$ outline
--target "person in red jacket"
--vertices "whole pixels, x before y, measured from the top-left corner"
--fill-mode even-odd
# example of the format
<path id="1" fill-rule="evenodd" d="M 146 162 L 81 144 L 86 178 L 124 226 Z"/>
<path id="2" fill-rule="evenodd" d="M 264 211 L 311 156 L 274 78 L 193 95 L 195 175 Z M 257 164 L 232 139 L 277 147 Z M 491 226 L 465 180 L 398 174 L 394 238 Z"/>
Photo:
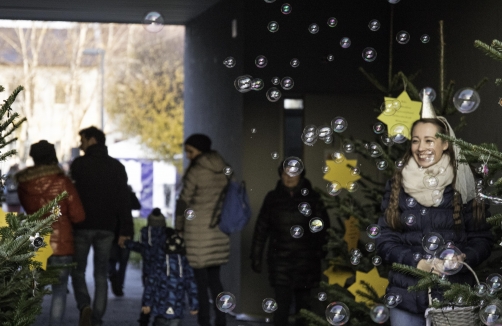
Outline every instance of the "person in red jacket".
<path id="1" fill-rule="evenodd" d="M 48 265 L 54 266 L 71 264 L 74 252 L 73 231 L 72 224 L 84 221 L 85 217 L 84 210 L 76 189 L 70 179 L 65 175 L 63 170 L 59 167 L 54 145 L 45 140 L 41 140 L 31 146 L 29 154 L 33 159 L 34 165 L 18 172 L 15 176 L 18 183 L 18 193 L 21 204 L 27 214 L 33 214 L 64 191 L 68 192 L 68 197 L 59 202 L 61 214 L 57 220 L 52 225 L 53 231 L 50 238 L 50 243 L 53 253 L 48 260 Z M 67 286 L 70 267 L 60 269 L 59 284 L 52 284 L 52 301 L 50 315 L 50 325 L 62 325 L 66 304 Z"/>

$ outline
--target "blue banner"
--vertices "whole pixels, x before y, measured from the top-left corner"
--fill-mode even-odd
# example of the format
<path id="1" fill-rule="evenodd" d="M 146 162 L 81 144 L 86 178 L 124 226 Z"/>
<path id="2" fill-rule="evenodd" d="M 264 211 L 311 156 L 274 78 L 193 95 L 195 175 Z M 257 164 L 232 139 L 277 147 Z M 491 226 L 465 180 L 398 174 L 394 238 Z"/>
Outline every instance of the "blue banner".
<path id="1" fill-rule="evenodd" d="M 147 217 L 153 209 L 153 162 L 141 162 L 141 179 L 142 185 L 141 196 L 140 200 L 141 206 L 140 215 L 143 217 Z"/>

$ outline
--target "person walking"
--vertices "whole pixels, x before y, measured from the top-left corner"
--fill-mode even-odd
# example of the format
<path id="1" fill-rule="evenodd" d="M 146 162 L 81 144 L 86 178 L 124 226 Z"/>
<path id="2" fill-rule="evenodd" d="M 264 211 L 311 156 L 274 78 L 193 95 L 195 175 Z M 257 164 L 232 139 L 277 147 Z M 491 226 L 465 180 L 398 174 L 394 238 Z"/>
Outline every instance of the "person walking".
<path id="1" fill-rule="evenodd" d="M 76 225 L 74 234 L 75 244 L 75 261 L 77 265 L 71 274 L 75 297 L 80 314 L 79 326 L 93 325 L 92 326 L 102 325 L 107 303 L 108 285 L 107 280 L 109 258 L 117 226 L 119 225 L 119 235 L 118 244 L 124 247 L 124 241 L 131 238 L 133 234 L 133 224 L 130 206 L 130 196 L 125 168 L 119 161 L 109 156 L 105 144 L 106 138 L 103 132 L 95 127 L 90 127 L 80 131 L 80 149 L 84 151 L 85 155 L 74 160 L 70 167 L 70 173 L 81 199 L 86 215 L 86 220 Z M 85 278 L 87 258 L 92 245 L 94 255 L 94 279 L 95 287 L 94 300 L 91 307 L 91 300 Z"/>
<path id="2" fill-rule="evenodd" d="M 181 324 L 185 303 L 185 296 L 188 296 L 190 314 L 196 315 L 198 310 L 197 289 L 193 271 L 187 260 L 184 240 L 171 228 L 166 227 L 165 217 L 161 213 L 159 208 L 155 208 L 148 217 L 147 226 L 141 229 L 141 242 L 126 240 L 125 244 L 128 249 L 141 253 L 143 262 L 143 273 L 142 277 L 144 288 L 141 313 L 138 321 L 140 326 L 149 326 L 150 315 L 154 318 L 154 326 L 177 326 Z"/>
<path id="3" fill-rule="evenodd" d="M 287 326 L 291 304 L 295 301 L 295 310 L 297 314 L 302 309 L 310 309 L 311 289 L 317 287 L 321 279 L 322 273 L 321 262 L 327 253 L 323 247 L 327 242 L 327 235 L 326 231 L 330 226 L 330 219 L 318 193 L 313 189 L 309 180 L 305 178 L 305 170 L 299 175 L 290 176 L 284 171 L 283 164 L 279 164 L 278 173 L 280 178 L 274 190 L 270 191 L 266 196 L 257 219 L 252 239 L 251 254 L 252 268 L 255 273 L 262 273 L 262 257 L 268 240 L 267 260 L 270 285 L 275 289 L 275 298 L 278 307 L 274 314 L 274 326 Z M 296 324 L 301 324 L 298 318 Z"/>
<path id="4" fill-rule="evenodd" d="M 59 267 L 58 283 L 51 285 L 52 291 L 49 325 L 54 326 L 64 325 L 63 319 L 65 314 L 68 278 L 71 270 L 68 266 L 73 262 L 74 247 L 73 232 L 73 225 L 84 221 L 85 215 L 83 207 L 77 192 L 72 182 L 58 165 L 58 161 L 54 145 L 44 139 L 30 146 L 29 154 L 33 159 L 35 165 L 22 170 L 15 175 L 18 186 L 17 190 L 20 202 L 27 214 L 33 214 L 47 204 L 64 191 L 68 192 L 68 196 L 59 202 L 60 214 L 57 220 L 53 222 L 51 226 L 53 230 L 50 237 L 50 245 L 53 252 L 48 259 L 48 266 Z"/>
<path id="5" fill-rule="evenodd" d="M 217 225 L 211 229 L 210 225 L 214 217 L 219 215 L 221 210 L 221 203 L 219 199 L 227 184 L 228 180 L 223 170 L 227 165 L 219 153 L 211 149 L 211 140 L 208 136 L 201 134 L 193 134 L 185 140 L 184 145 L 186 157 L 190 160 L 190 164 L 183 177 L 183 188 L 177 201 L 175 229 L 183 236 L 186 244 L 187 258 L 194 271 L 197 286 L 199 303 L 198 324 L 202 326 L 210 326 L 210 306 L 208 290 L 210 290 L 213 301 L 219 293 L 223 292 L 223 287 L 220 278 L 220 266 L 229 261 L 230 243 L 229 236 L 220 231 Z M 215 308 L 215 326 L 226 326 L 226 314 Z"/>

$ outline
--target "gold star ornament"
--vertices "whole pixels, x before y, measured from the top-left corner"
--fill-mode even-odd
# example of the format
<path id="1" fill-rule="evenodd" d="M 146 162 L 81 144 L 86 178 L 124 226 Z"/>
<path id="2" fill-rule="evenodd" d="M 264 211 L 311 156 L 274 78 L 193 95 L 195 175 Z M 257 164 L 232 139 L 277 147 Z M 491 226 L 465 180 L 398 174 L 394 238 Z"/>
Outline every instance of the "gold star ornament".
<path id="1" fill-rule="evenodd" d="M 393 137 L 399 134 L 411 140 L 410 131 L 413 123 L 420 118 L 420 112 L 422 103 L 418 101 L 412 101 L 406 91 L 404 91 L 396 98 L 384 97 L 384 102 L 382 105 L 382 112 L 378 117 L 378 119 L 387 125 L 387 129 L 389 136 Z"/>

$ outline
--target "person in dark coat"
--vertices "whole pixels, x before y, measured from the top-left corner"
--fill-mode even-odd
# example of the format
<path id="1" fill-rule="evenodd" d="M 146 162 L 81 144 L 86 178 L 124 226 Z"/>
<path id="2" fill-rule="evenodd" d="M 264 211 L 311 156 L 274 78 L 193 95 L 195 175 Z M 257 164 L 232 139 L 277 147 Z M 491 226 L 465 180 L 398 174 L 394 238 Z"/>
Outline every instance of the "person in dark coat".
<path id="1" fill-rule="evenodd" d="M 276 188 L 268 193 L 265 198 L 257 219 L 253 236 L 251 252 L 252 268 L 255 272 L 260 273 L 262 269 L 262 256 L 268 239 L 269 241 L 267 259 L 270 285 L 275 289 L 275 298 L 278 307 L 274 315 L 274 326 L 287 326 L 291 303 L 295 300 L 296 313 L 301 309 L 310 309 L 310 295 L 311 289 L 317 287 L 321 279 L 321 261 L 326 253 L 323 247 L 327 241 L 326 229 L 330 227 L 330 220 L 318 193 L 313 190 L 310 181 L 304 177 L 305 170 L 299 175 L 291 177 L 285 172 L 281 163 L 278 170 L 281 179 L 277 182 Z M 309 223 L 313 217 L 322 220 L 323 229 L 315 233 L 311 231 Z M 308 203 L 310 207 L 310 212 L 304 210 L 304 214 L 300 213 L 299 204 Z M 299 227 L 303 228 L 303 235 L 296 233 Z"/>
<path id="2" fill-rule="evenodd" d="M 70 173 L 82 202 L 86 217 L 84 222 L 75 224 L 74 231 L 75 253 L 74 259 L 77 264 L 71 275 L 75 296 L 80 314 L 80 325 L 101 325 L 106 309 L 108 286 L 107 282 L 108 268 L 108 263 L 117 225 L 120 226 L 118 244 L 123 247 L 125 240 L 131 238 L 133 234 L 133 222 L 130 207 L 130 193 L 128 187 L 125 167 L 117 160 L 109 156 L 105 143 L 106 139 L 104 133 L 95 127 L 90 127 L 80 131 L 81 141 L 80 148 L 84 151 L 85 155 L 74 160 L 70 167 Z M 95 292 L 93 304 L 91 310 L 91 299 L 87 287 L 85 276 L 87 264 L 87 257 L 91 246 L 93 247 L 94 257 L 94 268 Z"/>
<path id="3" fill-rule="evenodd" d="M 436 118 L 431 105 L 426 97 L 422 110 L 422 118 L 413 124 L 411 132 L 411 146 L 404 158 L 405 166 L 401 171 L 397 170 L 393 178 L 387 183 L 382 205 L 383 216 L 377 221 L 382 233 L 376 240 L 377 252 L 387 264 L 398 263 L 408 265 L 429 272 L 439 273 L 445 266 L 433 262 L 431 248 L 423 245 L 423 239 L 430 237 L 432 231 L 441 236 L 445 242 L 451 242 L 463 253 L 455 258 L 474 267 L 489 257 L 493 241 L 490 227 L 485 220 L 486 212 L 483 205 L 473 200 L 475 196 L 474 179 L 468 165 L 455 163 L 458 158 L 453 145 L 436 137 L 436 133 L 454 135 L 445 118 Z M 391 309 L 391 325 L 419 326 L 426 325 L 424 314 L 429 305 L 429 297 L 426 291 L 410 292 L 406 288 L 417 284 L 417 278 L 391 270 L 387 292 L 400 295 L 403 301 L 395 308 Z M 474 283 L 474 277 L 467 268 L 462 268 L 457 274 L 448 276 L 448 280 L 453 283 Z M 431 299 L 442 299 L 438 289 L 432 289 Z"/>
<path id="4" fill-rule="evenodd" d="M 197 314 L 199 307 L 197 296 L 197 286 L 195 282 L 194 273 L 185 255 L 186 251 L 183 239 L 171 228 L 166 227 L 165 219 L 159 208 L 155 208 L 148 217 L 148 225 L 141 230 L 141 242 L 126 240 L 125 244 L 127 248 L 141 253 L 143 261 L 143 276 L 144 290 L 142 300 L 142 311 L 139 322 L 141 326 L 148 326 L 150 315 L 154 317 L 154 326 L 178 326 L 182 320 L 185 303 L 185 295 L 188 295 L 189 308 L 192 315 Z"/>

